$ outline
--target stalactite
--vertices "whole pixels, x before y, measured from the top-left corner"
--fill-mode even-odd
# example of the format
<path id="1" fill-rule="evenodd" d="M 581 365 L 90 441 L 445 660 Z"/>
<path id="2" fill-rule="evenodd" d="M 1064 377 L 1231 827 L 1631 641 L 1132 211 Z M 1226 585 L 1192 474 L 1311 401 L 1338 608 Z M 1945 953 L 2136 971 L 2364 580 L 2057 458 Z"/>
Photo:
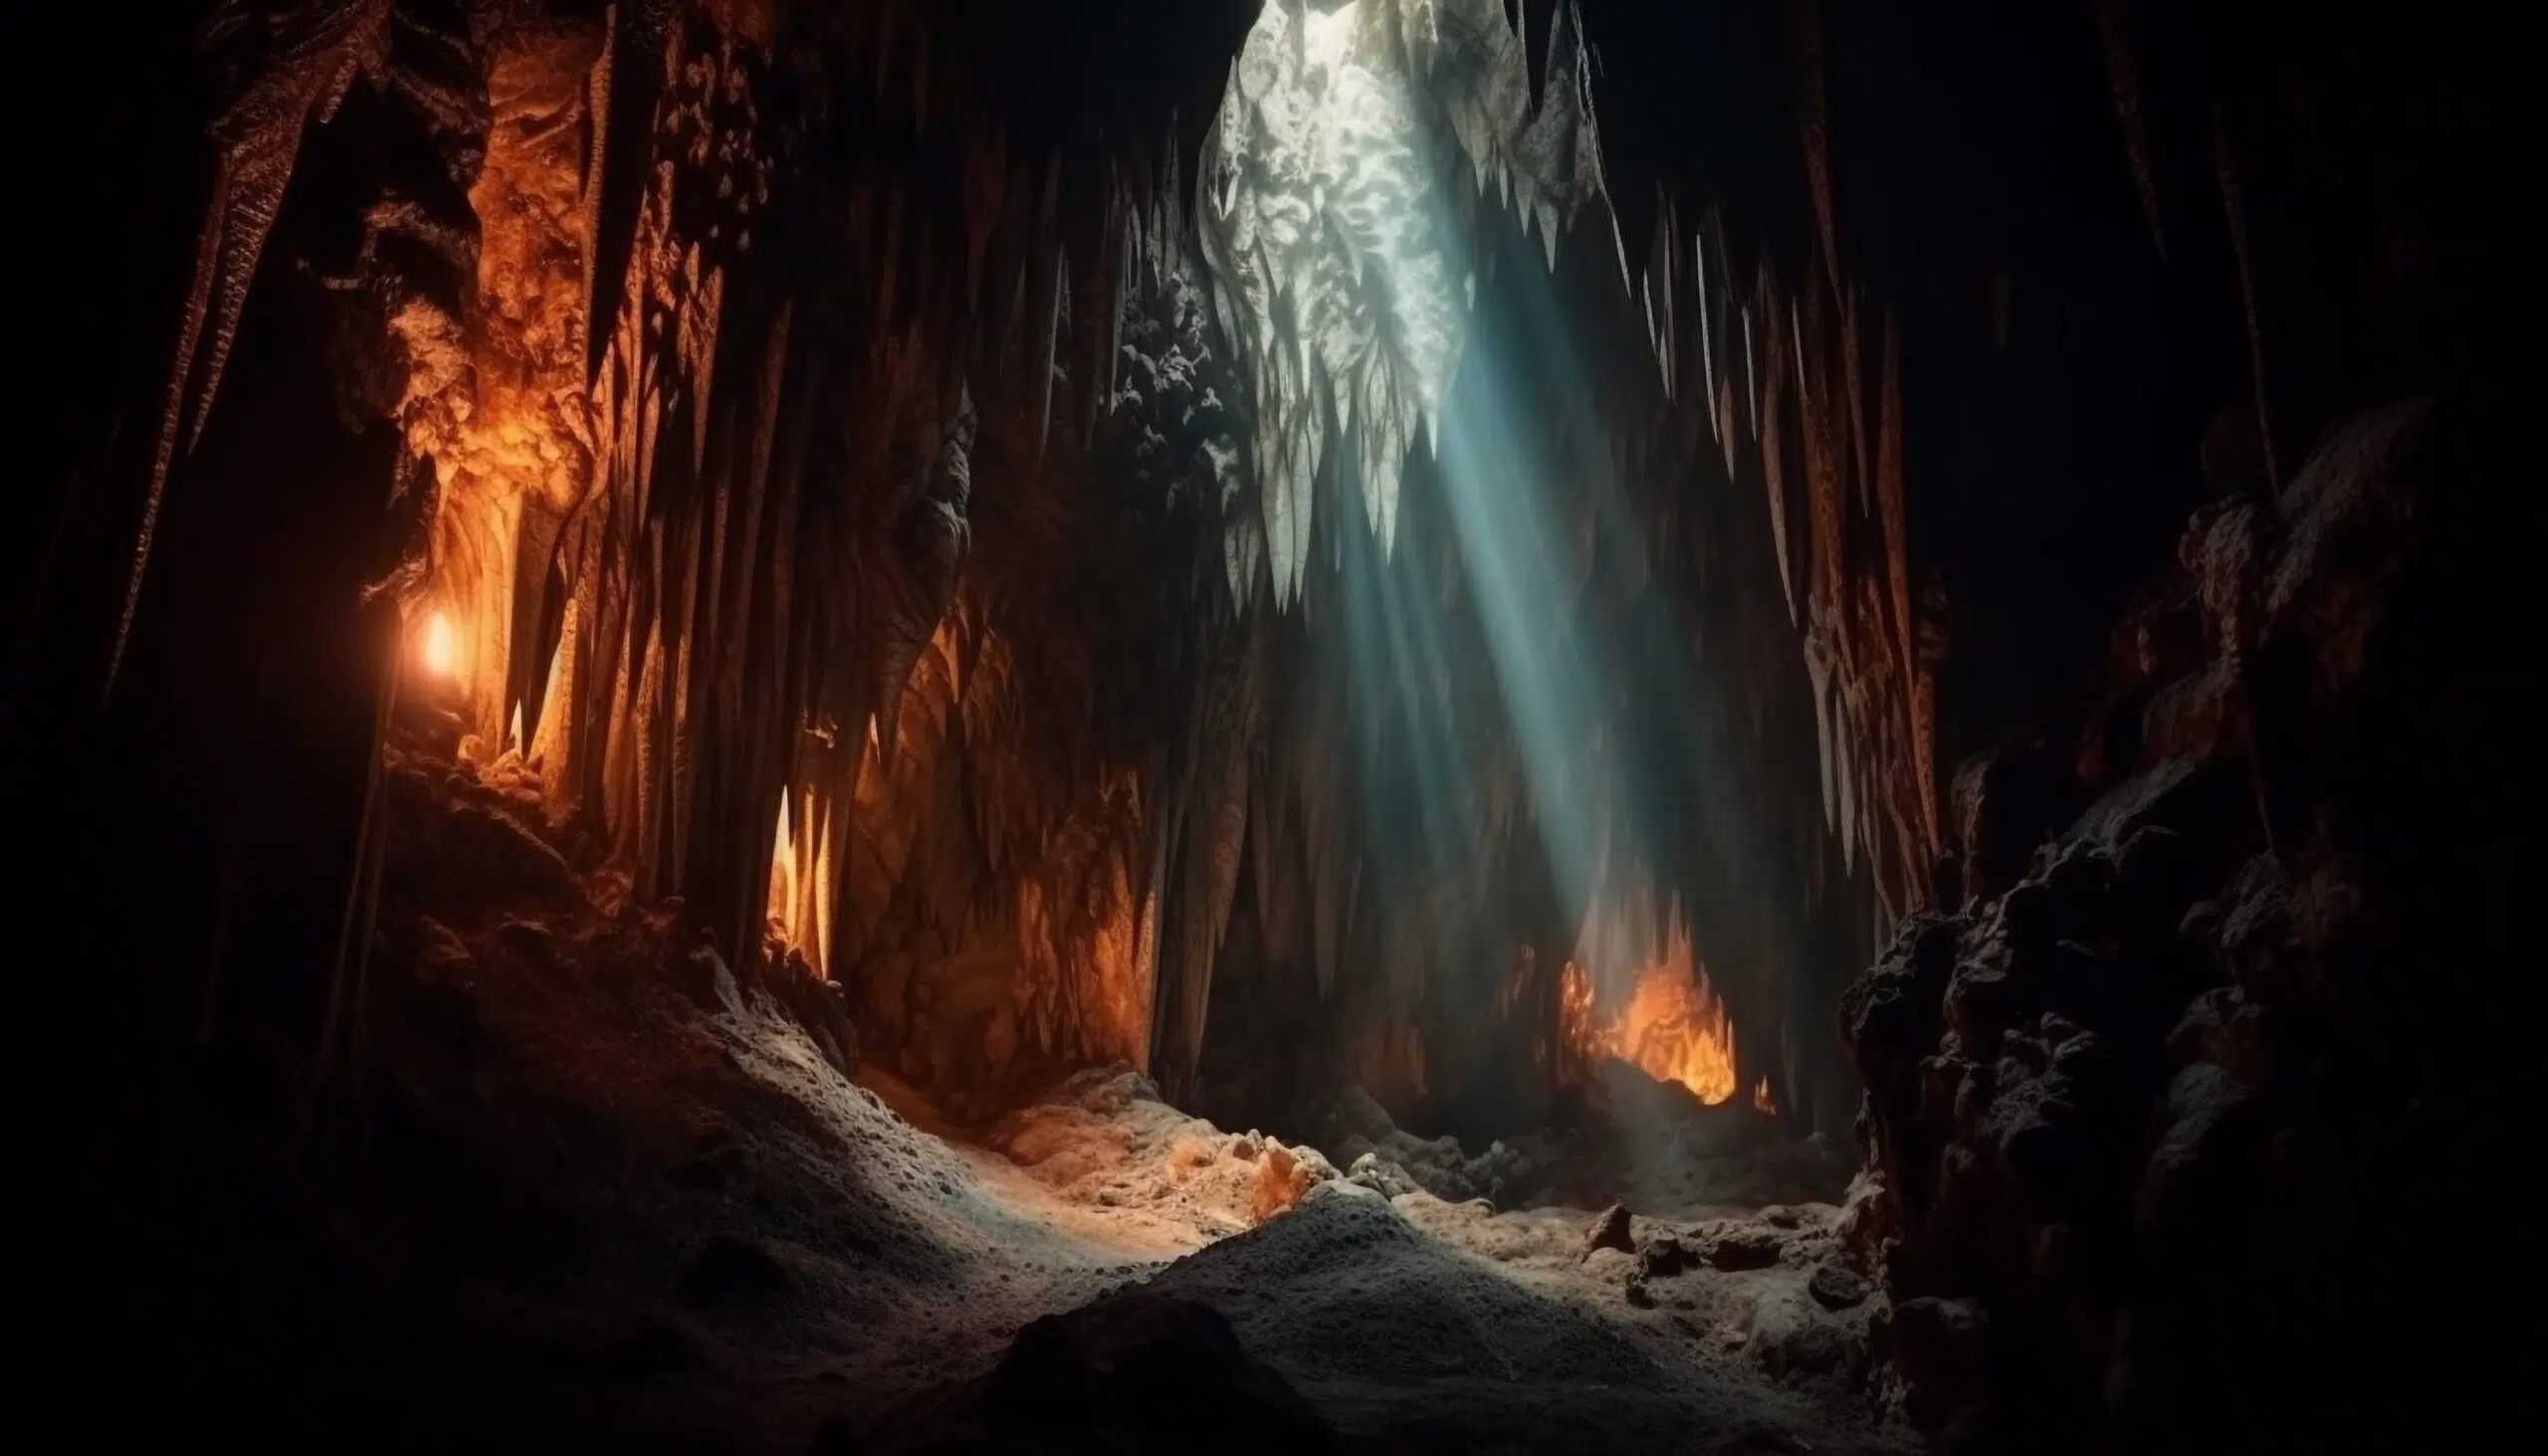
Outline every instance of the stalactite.
<path id="1" fill-rule="evenodd" d="M 593 126 L 591 165 L 586 191 L 587 286 L 585 308 L 588 373 L 596 375 L 619 326 L 618 312 L 632 259 L 652 154 L 648 141 L 655 128 L 657 104 L 666 74 L 675 68 L 680 38 L 675 22 L 679 0 L 618 0 L 605 7 L 606 40 L 603 55 L 594 72 L 589 108 Z"/>
<path id="2" fill-rule="evenodd" d="M 1789 543 L 1787 497 L 1783 459 L 1782 392 L 1785 379 L 1776 328 L 1769 331 L 1767 375 L 1766 426 L 1758 413 L 1754 425 L 1760 442 L 1774 551 L 1782 593 L 1792 625 L 1798 620 L 1799 604 L 1792 576 L 1792 550 Z M 1747 363 L 1750 357 L 1747 313 Z"/>
<path id="3" fill-rule="evenodd" d="M 1710 286 L 1706 266 L 1706 233 L 1704 229 L 1692 237 L 1693 291 L 1698 310 L 1698 331 L 1704 391 L 1701 400 L 1711 432 L 1722 438 L 1730 433 L 1725 420 L 1725 411 L 1719 403 L 1720 393 L 1714 362 L 1713 326 L 1709 307 Z"/>
<path id="4" fill-rule="evenodd" d="M 1888 309 L 1884 323 L 1875 480 L 1895 631 L 1894 642 L 1907 675 L 1916 663 L 1903 479 L 1903 431 L 1901 383 L 1901 332 L 1898 317 Z"/>
<path id="5" fill-rule="evenodd" d="M 1859 810 L 1857 755 L 1860 738 L 1857 729 L 1859 714 L 1851 713 L 1845 678 L 1834 696 L 1835 711 L 1832 733 L 1836 786 L 1836 818 L 1843 876 L 1854 873 L 1854 851 L 1863 834 Z"/>
<path id="6" fill-rule="evenodd" d="M 1717 388 L 1716 431 L 1726 477 L 1730 481 L 1737 477 L 1739 469 L 1737 454 L 1738 423 L 1736 417 L 1731 375 L 1719 382 Z"/>
<path id="7" fill-rule="evenodd" d="M 2164 258 L 2166 247 L 2152 138 L 2144 98 L 2130 0 L 2092 0 L 2095 24 L 2117 111 L 2126 157 L 2154 247 Z"/>
<path id="8" fill-rule="evenodd" d="M 130 637 L 162 505 L 181 442 L 188 452 L 200 441 L 231 352 L 265 246 L 297 164 L 303 135 L 312 120 L 331 115 L 358 74 L 376 73 L 383 64 L 392 0 L 308 0 L 270 22 L 227 0 L 205 28 L 202 45 L 212 53 L 252 44 L 251 28 L 263 30 L 269 54 L 247 60 L 248 74 L 205 130 L 215 163 L 212 191 L 198 235 L 191 285 L 183 308 L 130 566 L 106 666 L 106 681 L 110 692 Z"/>
<path id="9" fill-rule="evenodd" d="M 1842 297 L 1839 320 L 1847 423 L 1861 518 L 1872 512 L 1873 473 L 1870 466 L 1862 353 L 1862 309 L 1859 292 L 1854 286 Z"/>
<path id="10" fill-rule="evenodd" d="M 1354 371 L 1301 353 L 1314 305 L 1266 284 L 1296 261 L 1233 226 L 1232 173 L 1206 162 L 1201 217 L 1181 216 L 1175 164 L 1017 155 L 1000 125 L 967 120 L 962 66 L 915 7 L 866 5 L 803 32 L 877 74 L 877 104 L 828 114 L 776 81 L 771 32 L 664 0 L 610 9 L 580 106 L 594 133 L 571 227 L 588 312 L 576 349 L 590 392 L 589 468 L 564 446 L 542 532 L 508 566 L 498 716 L 521 703 L 556 808 L 598 820 L 640 896 L 680 895 L 734 956 L 796 950 L 899 1036 L 937 984 L 1006 955 L 1000 1013 L 966 1078 L 1014 1054 L 1124 1047 L 1190 1089 L 1224 953 L 1267 973 L 1297 965 L 1339 1015 L 1380 1014 L 1401 1075 L 1452 1077 L 1458 1060 L 1421 1028 L 1488 946 L 1481 926 L 1549 812 L 1494 707 L 1464 567 L 1415 438 L 1433 439 L 1469 312 L 1500 297 L 1492 267 L 1445 271 L 1441 319 L 1373 315 L 1376 282 L 1334 300 L 1371 345 Z M 1622 540 L 1588 492 L 1563 513 L 1564 633 L 1597 638 L 1659 598 L 1738 690 L 1723 719 L 1747 765 L 1819 775 L 1845 870 L 1861 836 L 1890 896 L 1911 807 L 1901 743 L 1927 683 L 1868 675 L 1909 634 L 1895 352 L 1868 430 L 1861 291 L 1843 272 L 1818 80 L 1805 125 L 1820 246 L 1784 306 L 1766 258 L 1732 255 L 1712 214 L 1680 255 L 1681 209 L 1663 196 L 1637 280 L 1611 223 L 1623 316 L 1645 328 L 1652 375 L 1633 379 L 1591 355 L 1599 415 L 1564 458 L 1615 478 L 1650 538 Z M 1422 96 L 1416 130 L 1471 160 L 1469 186 L 1425 194 L 1474 257 L 1517 228 L 1570 288 L 1609 284 L 1607 253 L 1557 246 L 1578 220 L 1607 212 L 1586 47 L 1563 11 L 1538 106 L 1509 20 L 1451 7 L 1383 6 L 1401 52 L 1367 64 L 1469 79 Z M 1409 693 L 1374 709 L 1310 649 L 1348 619 L 1337 581 L 1367 565 L 1448 625 Z M 1729 864 L 1728 848 L 1637 844 L 1630 750 L 1599 741 L 1566 745 L 1565 798 L 1618 844 L 1584 895 L 1616 896 L 1639 877 L 1696 888 Z M 1359 807 L 1416 732 L 1456 734 L 1454 798 L 1476 862 L 1438 863 L 1376 842 Z M 1726 984 L 1779 976 L 1740 914 L 1719 912 Z M 1852 467 L 1883 531 L 1883 578 L 1835 509 Z M 827 176 L 802 161 L 864 127 L 894 142 Z M 1245 67 L 1214 140 L 1242 152 L 1247 86 Z M 1888 585 L 1895 621 L 1852 619 L 1862 587 Z M 1809 540 L 1791 542 L 1788 475 L 1802 470 Z M 1800 657 L 1810 681 L 1814 765 L 1801 744 Z M 1380 760 L 1339 726 L 1372 708 Z M 892 95 L 893 55 L 922 57 L 909 97 Z M 1723 477 L 1682 473 L 1692 448 L 1723 455 Z M 1807 833 L 1775 852 L 1805 863 L 1828 845 Z M 1302 11 L 1288 63 L 1314 64 Z M 1766 606 L 1768 549 L 1789 623 Z M 1327 511 L 1328 490 L 1359 494 L 1361 512 Z M 796 270 L 821 256 L 827 288 Z"/>
<path id="11" fill-rule="evenodd" d="M 1795 361 L 1800 375 L 1799 410 L 1805 454 L 1809 530 L 1808 620 L 1836 627 L 1844 610 L 1847 581 L 1840 455 L 1836 447 L 1829 375 L 1820 356 L 1824 348 L 1820 294 L 1807 290 L 1807 305 L 1814 326 L 1808 331 L 1800 328 Z"/>
<path id="12" fill-rule="evenodd" d="M 1466 236 L 1489 197 L 1506 198 L 1525 232 L 1538 231 L 1553 270 L 1560 236 L 1587 209 L 1608 210 L 1590 99 L 1591 66 L 1570 7 L 1558 12 L 1540 104 L 1531 105 L 1526 47 L 1495 0 L 1451 0 L 1446 14 L 1424 7 L 1394 11 L 1396 35 L 1386 18 L 1265 7 L 1233 71 L 1233 81 L 1206 139 L 1199 236 L 1221 332 L 1241 353 L 1252 388 L 1251 467 L 1260 484 L 1263 540 L 1278 609 L 1298 599 L 1307 570 L 1321 467 L 1344 459 L 1384 555 L 1394 544 L 1402 466 L 1419 436 L 1430 444 L 1464 345 L 1471 278 L 1456 260 L 1475 249 Z M 1470 188 L 1446 187 L 1417 159 L 1453 147 L 1470 160 Z M 1244 593 L 1254 542 L 1232 540 L 1232 593 Z M 1612 219 L 1622 289 L 1634 293 Z M 1362 282 L 1373 274 L 1388 280 L 1376 297 Z M 1365 132 L 1388 138 L 1386 147 L 1356 142 Z"/>
<path id="13" fill-rule="evenodd" d="M 2226 108 L 2215 103 L 2212 137 L 2218 182 L 2234 251 L 2248 342 L 2256 424 L 2260 439 L 2268 491 L 2278 495 L 2281 481 L 2274 442 L 2263 331 L 2258 305 L 2256 275 L 2243 190 Z"/>
<path id="14" fill-rule="evenodd" d="M 1750 407 L 1750 423 L 1756 441 L 1761 438 L 1762 424 L 1762 404 L 1751 318 L 1750 305 L 1745 305 L 1741 315 L 1743 337 L 1746 389 Z"/>
<path id="15" fill-rule="evenodd" d="M 1811 692 L 1822 811 L 1826 827 L 1837 827 L 1838 805 L 1836 763 L 1837 730 L 1831 720 L 1831 669 L 1819 637 L 1809 635 L 1805 640 L 1805 656 Z"/>
<path id="16" fill-rule="evenodd" d="M 1833 195 L 1826 95 L 1826 62 L 1824 58 L 1820 0 L 1793 0 L 1792 13 L 1799 131 L 1827 285 L 1835 296 L 1841 292 L 1840 256 Z"/>

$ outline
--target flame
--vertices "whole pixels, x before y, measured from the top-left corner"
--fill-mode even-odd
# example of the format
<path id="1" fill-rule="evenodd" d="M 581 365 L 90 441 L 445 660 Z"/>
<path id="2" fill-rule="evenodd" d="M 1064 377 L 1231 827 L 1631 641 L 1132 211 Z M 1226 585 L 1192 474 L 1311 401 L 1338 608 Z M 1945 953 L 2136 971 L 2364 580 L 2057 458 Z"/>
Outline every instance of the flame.
<path id="1" fill-rule="evenodd" d="M 1763 1077 L 1753 1092 L 1753 1105 L 1756 1110 L 1765 1114 L 1775 1115 L 1778 1111 L 1772 1092 L 1769 1078 Z"/>
<path id="2" fill-rule="evenodd" d="M 1733 1025 L 1702 969 L 1694 966 L 1686 937 L 1676 937 L 1670 954 L 1642 970 L 1629 1003 L 1610 1034 L 1614 1054 L 1661 1080 L 1678 1082 L 1709 1106 L 1729 1101 L 1737 1089 Z"/>
<path id="3" fill-rule="evenodd" d="M 1573 1073 L 1588 1072 L 1605 1056 L 1631 1063 L 1658 1080 L 1677 1082 L 1709 1106 L 1729 1102 L 1740 1090 L 1732 1018 L 1695 958 L 1689 932 L 1675 911 L 1662 956 L 1639 967 L 1625 1006 L 1605 1018 L 1597 986 L 1605 983 L 1577 958 L 1566 962 L 1560 985 L 1561 1032 Z M 1585 956 L 1602 954 L 1601 937 L 1588 933 Z M 1763 1106 L 1769 1094 L 1766 1077 L 1754 1095 L 1755 1106 Z"/>
<path id="4" fill-rule="evenodd" d="M 422 664 L 429 673 L 442 678 L 456 677 L 459 669 L 459 652 L 457 636 L 446 614 L 437 610 L 431 616 L 426 626 L 421 645 Z"/>

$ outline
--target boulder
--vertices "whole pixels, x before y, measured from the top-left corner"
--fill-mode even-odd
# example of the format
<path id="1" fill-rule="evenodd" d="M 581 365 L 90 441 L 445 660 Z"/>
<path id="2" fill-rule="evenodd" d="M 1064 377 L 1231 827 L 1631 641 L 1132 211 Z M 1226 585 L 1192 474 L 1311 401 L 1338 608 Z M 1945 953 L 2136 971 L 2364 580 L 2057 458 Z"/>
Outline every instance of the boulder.
<path id="1" fill-rule="evenodd" d="M 1313 1181 L 1312 1172 L 1289 1148 L 1278 1143 L 1268 1143 L 1258 1160 L 1259 1169 L 1252 1193 L 1251 1216 L 1259 1224 L 1296 1206 Z"/>
<path id="2" fill-rule="evenodd" d="M 1807 1283 L 1807 1293 L 1818 1304 L 1827 1310 L 1840 1311 L 1857 1307 L 1866 1300 L 1868 1292 L 1866 1281 L 1853 1271 L 1838 1263 L 1824 1263 L 1816 1268 Z"/>
<path id="3" fill-rule="evenodd" d="M 1989 1314 L 1977 1300 L 1924 1297 L 1903 1302 L 1893 1310 L 1878 1337 L 1906 1384 L 1904 1413 L 1916 1429 L 1931 1437 L 1954 1428 L 1972 1429 L 1985 1421 L 1993 1394 L 1992 1324 Z"/>
<path id="4" fill-rule="evenodd" d="M 1346 1180 L 1389 1198 L 1420 1191 L 1421 1187 L 1396 1162 L 1384 1160 L 1376 1152 L 1366 1151 L 1354 1160 L 1346 1175 Z"/>
<path id="5" fill-rule="evenodd" d="M 1699 1252 L 1674 1235 L 1664 1234 L 1649 1240 L 1638 1252 L 1641 1276 L 1650 1279 L 1670 1278 L 1698 1266 L 1701 1261 Z"/>
<path id="6" fill-rule="evenodd" d="M 1718 1236 L 1707 1250 L 1707 1262 L 1718 1270 L 1732 1272 L 1770 1268 L 1780 1263 L 1784 1254 L 1784 1243 L 1775 1230 L 1761 1227 L 1732 1229 Z"/>
<path id="7" fill-rule="evenodd" d="M 1116 1295 L 1066 1315 L 1042 1317 L 1023 1329 L 993 1370 L 930 1409 L 883 1422 L 891 1434 L 871 1449 L 881 1452 L 962 1456 L 1048 1451 L 1107 1456 L 1203 1449 L 1254 1456 L 1316 1456 L 1345 1450 L 1341 1440 L 1279 1372 L 1243 1348 L 1225 1318 L 1204 1304 L 1144 1293 Z"/>
<path id="8" fill-rule="evenodd" d="M 1635 1246 L 1631 1228 L 1631 1217 L 1624 1205 L 1613 1203 L 1596 1215 L 1587 1232 L 1584 1249 L 1588 1258 L 1594 1250 L 1607 1249 L 1633 1254 Z"/>

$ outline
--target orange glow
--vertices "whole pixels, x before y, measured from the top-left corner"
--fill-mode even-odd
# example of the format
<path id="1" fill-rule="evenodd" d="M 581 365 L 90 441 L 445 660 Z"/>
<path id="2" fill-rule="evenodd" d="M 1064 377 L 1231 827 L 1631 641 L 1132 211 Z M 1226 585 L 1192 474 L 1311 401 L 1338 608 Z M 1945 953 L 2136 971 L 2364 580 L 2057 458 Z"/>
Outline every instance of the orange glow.
<path id="1" fill-rule="evenodd" d="M 1710 1106 L 1730 1100 L 1737 1088 L 1733 1025 L 1702 970 L 1692 963 L 1688 939 L 1677 936 L 1669 955 L 1642 970 L 1629 1004 L 1610 1035 L 1614 1054 L 1661 1080 L 1678 1082 Z"/>
<path id="2" fill-rule="evenodd" d="M 457 636 L 444 612 L 436 611 L 430 616 L 421 644 L 422 664 L 428 672 L 438 677 L 449 678 L 457 676 L 459 669 L 459 652 Z"/>
<path id="3" fill-rule="evenodd" d="M 1571 1063 L 1565 1070 L 1565 1076 L 1588 1072 L 1607 1053 L 1606 1038 L 1599 1024 L 1593 989 L 1589 975 L 1577 961 L 1569 960 L 1563 968 L 1561 983 L 1561 1035 Z"/>
<path id="4" fill-rule="evenodd" d="M 828 978 L 828 957 L 833 931 L 831 897 L 838 884 L 827 839 L 830 809 L 821 794 L 782 787 L 777 814 L 765 914 L 765 933 L 801 955 L 817 978 Z"/>
<path id="5" fill-rule="evenodd" d="M 1732 1018 L 1695 958 L 1690 933 L 1675 908 L 1659 958 L 1638 965 L 1632 939 L 1619 936 L 1614 922 L 1598 919 L 1588 927 L 1580 957 L 1566 962 L 1560 986 L 1561 1031 L 1572 1073 L 1580 1075 L 1609 1056 L 1631 1064 L 1658 1080 L 1677 1082 L 1707 1105 L 1726 1104 L 1741 1090 Z M 1636 966 L 1624 1006 L 1605 1014 L 1601 987 L 1621 985 L 1630 966 Z M 1615 971 L 1604 975 L 1587 967 L 1607 957 Z M 1766 1077 L 1754 1095 L 1755 1106 L 1764 1106 L 1769 1095 Z"/>
<path id="6" fill-rule="evenodd" d="M 789 923 L 794 907 L 798 878 L 795 838 L 791 824 L 791 794 L 782 789 L 779 801 L 766 911 L 770 932 L 791 944 L 796 941 Z"/>
<path id="7" fill-rule="evenodd" d="M 1772 1095 L 1769 1079 L 1763 1077 L 1753 1092 L 1753 1105 L 1756 1110 L 1765 1114 L 1775 1115 L 1778 1110 Z"/>

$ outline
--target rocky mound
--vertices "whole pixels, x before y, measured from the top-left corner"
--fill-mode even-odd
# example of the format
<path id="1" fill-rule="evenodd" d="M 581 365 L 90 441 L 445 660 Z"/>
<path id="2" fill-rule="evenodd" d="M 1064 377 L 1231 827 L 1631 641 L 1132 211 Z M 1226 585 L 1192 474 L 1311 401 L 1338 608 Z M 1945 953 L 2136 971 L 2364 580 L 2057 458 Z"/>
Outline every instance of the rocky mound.
<path id="1" fill-rule="evenodd" d="M 2353 1449 L 2374 1439 L 2421 1450 L 2472 1409 L 2410 1394 L 2468 1385 L 2493 1352 L 2442 1335 L 2475 1309 L 2441 1253 L 2464 1238 L 2454 1194 L 2484 1150 L 2511 1058 L 2478 1049 L 2506 1033 L 2497 984 L 2510 942 L 2514 831 L 2493 801 L 2492 733 L 2513 721 L 2509 693 L 2450 665 L 2454 642 L 2501 619 L 2502 549 L 2474 512 L 2497 457 L 2467 411 L 2423 399 L 2373 412 L 2334 432 L 2278 498 L 2237 495 L 2190 521 L 2175 571 L 2152 586 L 2116 632 L 2108 700 L 2075 728 L 1957 775 L 1966 902 L 1957 914 L 1915 916 L 1843 1002 L 1847 1041 L 1869 1091 L 1860 1129 L 1877 1182 L 1852 1231 L 1896 1301 L 1884 1343 L 1906 1383 L 1908 1415 L 1949 1449 Z M 2074 813 L 2028 861 L 2015 849 Z"/>
<path id="2" fill-rule="evenodd" d="M 1076 1073 L 1032 1105 L 1003 1118 L 988 1131 L 985 1143 L 1061 1195 L 1082 1204 L 1165 1221 L 1211 1238 L 1251 1228 L 1296 1205 L 1312 1186 L 1339 1176 L 1317 1148 L 1285 1144 L 1260 1133 L 1226 1134 L 1166 1104 L 1152 1080 L 1120 1064 Z"/>
<path id="3" fill-rule="evenodd" d="M 828 1423 L 814 1445 L 815 1456 L 843 1456 L 862 1451 L 904 1456 L 997 1456 L 1070 1451 L 1078 1456 L 1172 1456 L 1208 1450 L 1239 1456 L 1319 1456 L 1347 1449 L 1282 1376 L 1242 1348 L 1226 1321 L 1206 1306 L 1145 1293 L 1116 1296 L 1067 1315 L 1039 1319 L 1026 1329 L 992 1371 L 935 1409 L 895 1423 L 899 1429 L 876 1445 L 860 1447 L 845 1422 Z"/>

